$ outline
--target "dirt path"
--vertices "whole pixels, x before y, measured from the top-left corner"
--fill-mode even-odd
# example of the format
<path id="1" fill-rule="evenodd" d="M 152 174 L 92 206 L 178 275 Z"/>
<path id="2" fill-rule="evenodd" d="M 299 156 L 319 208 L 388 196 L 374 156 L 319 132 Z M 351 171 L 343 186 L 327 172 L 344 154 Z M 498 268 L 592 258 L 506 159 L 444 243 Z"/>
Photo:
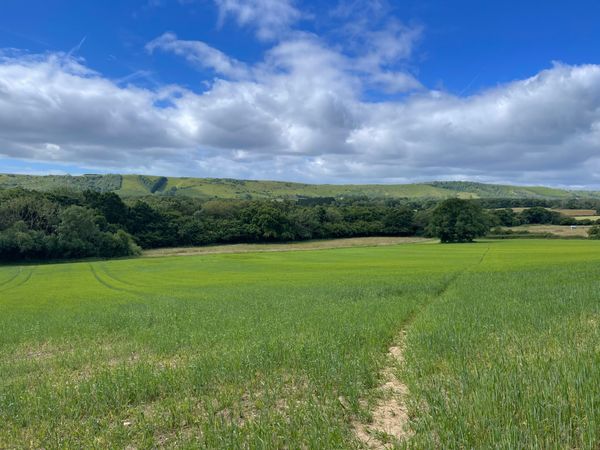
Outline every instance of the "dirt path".
<path id="1" fill-rule="evenodd" d="M 328 249 L 358 247 L 366 247 L 385 246 L 412 243 L 418 243 L 437 242 L 437 240 L 414 237 L 363 237 L 357 238 L 336 239 L 290 243 L 260 244 L 244 244 L 222 245 L 199 247 L 189 247 L 158 249 L 144 251 L 142 256 L 149 257 L 178 256 L 210 254 L 231 253 L 264 252 L 275 252 Z"/>
<path id="2" fill-rule="evenodd" d="M 354 422 L 354 428 L 357 439 L 371 449 L 385 449 L 392 448 L 395 442 L 400 442 L 410 437 L 412 433 L 409 426 L 409 419 L 405 400 L 408 393 L 408 388 L 394 373 L 397 366 L 403 362 L 404 337 L 406 332 L 402 331 L 398 342 L 389 348 L 387 356 L 389 363 L 382 372 L 383 383 L 378 387 L 382 396 L 372 411 L 372 423 L 367 425 L 359 422 Z"/>
<path id="3" fill-rule="evenodd" d="M 413 433 L 410 427 L 410 421 L 407 410 L 406 399 L 409 394 L 408 386 L 395 375 L 396 370 L 404 361 L 404 355 L 406 333 L 418 313 L 414 313 L 405 324 L 394 344 L 388 349 L 387 358 L 388 363 L 382 371 L 382 384 L 377 388 L 381 393 L 380 399 L 372 410 L 372 422 L 367 424 L 357 421 L 353 423 L 354 432 L 357 439 L 370 449 L 382 450 L 394 448 L 394 445 L 409 439 Z M 491 249 L 489 245 L 483 252 L 477 262 L 471 266 L 457 272 L 444 283 L 428 304 L 443 296 L 459 277 L 466 272 L 482 264 Z"/>

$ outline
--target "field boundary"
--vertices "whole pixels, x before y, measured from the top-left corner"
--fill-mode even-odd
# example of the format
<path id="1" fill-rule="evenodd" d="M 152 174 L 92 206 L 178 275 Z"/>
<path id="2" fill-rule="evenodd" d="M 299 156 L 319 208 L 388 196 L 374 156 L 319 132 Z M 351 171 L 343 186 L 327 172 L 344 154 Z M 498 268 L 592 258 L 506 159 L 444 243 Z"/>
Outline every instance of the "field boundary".
<path id="1" fill-rule="evenodd" d="M 181 247 L 147 250 L 143 252 L 142 257 L 152 258 L 156 257 L 177 256 L 190 256 L 212 254 L 224 254 L 247 253 L 302 251 L 326 250 L 331 249 L 354 248 L 379 247 L 405 244 L 428 243 L 439 242 L 435 239 L 416 237 L 360 237 L 358 238 L 346 238 L 322 240 L 316 240 L 302 241 L 290 243 L 263 243 L 229 244 L 193 247 Z"/>

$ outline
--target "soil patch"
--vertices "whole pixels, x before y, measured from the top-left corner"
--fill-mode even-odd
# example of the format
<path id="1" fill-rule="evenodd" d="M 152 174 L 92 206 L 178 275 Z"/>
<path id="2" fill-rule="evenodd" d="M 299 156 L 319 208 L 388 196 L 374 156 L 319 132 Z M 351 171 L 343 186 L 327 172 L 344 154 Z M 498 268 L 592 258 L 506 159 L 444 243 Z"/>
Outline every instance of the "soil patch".
<path id="1" fill-rule="evenodd" d="M 403 353 L 404 331 L 398 343 L 389 348 L 387 356 L 390 364 L 382 371 L 383 384 L 378 388 L 381 392 L 382 396 L 372 411 L 372 420 L 371 424 L 354 423 L 355 436 L 370 449 L 384 449 L 393 448 L 394 443 L 400 442 L 410 437 L 412 433 L 409 426 L 409 420 L 405 400 L 408 393 L 408 388 L 395 374 L 395 370 L 403 361 Z"/>

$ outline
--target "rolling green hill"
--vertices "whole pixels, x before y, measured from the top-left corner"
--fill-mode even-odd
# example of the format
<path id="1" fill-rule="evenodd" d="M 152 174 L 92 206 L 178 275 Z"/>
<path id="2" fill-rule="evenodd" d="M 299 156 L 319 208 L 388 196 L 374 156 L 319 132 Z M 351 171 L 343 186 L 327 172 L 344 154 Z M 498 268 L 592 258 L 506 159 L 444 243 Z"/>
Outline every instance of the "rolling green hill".
<path id="1" fill-rule="evenodd" d="M 349 184 L 345 185 L 296 183 L 290 182 L 203 178 L 150 176 L 144 175 L 97 175 L 93 174 L 80 176 L 60 175 L 51 175 L 45 176 L 0 174 L 0 189 L 20 187 L 27 189 L 47 191 L 65 188 L 81 190 L 89 189 L 104 192 L 115 192 L 124 197 L 135 197 L 153 195 L 185 196 L 197 198 L 221 198 L 260 199 L 271 198 L 294 199 L 310 197 L 333 197 L 337 198 L 365 196 L 375 198 L 445 198 L 449 197 L 474 198 L 529 198 L 552 199 L 585 198 L 600 198 L 600 191 L 572 191 L 539 186 L 531 187 L 448 181 L 414 184 Z"/>

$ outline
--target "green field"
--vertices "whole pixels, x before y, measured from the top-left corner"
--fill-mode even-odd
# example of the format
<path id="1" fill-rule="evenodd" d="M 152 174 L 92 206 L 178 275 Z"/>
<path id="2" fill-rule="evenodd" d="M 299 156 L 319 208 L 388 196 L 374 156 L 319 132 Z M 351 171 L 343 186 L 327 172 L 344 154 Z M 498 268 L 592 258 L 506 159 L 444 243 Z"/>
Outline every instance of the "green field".
<path id="1" fill-rule="evenodd" d="M 353 430 L 357 422 L 368 423 L 375 405 L 381 401 L 382 372 L 392 363 L 394 373 L 408 388 L 409 439 L 396 444 L 413 448 L 565 448 L 596 449 L 600 444 L 600 278 L 600 242 L 580 241 L 511 240 L 451 245 L 420 243 L 371 248 L 350 248 L 294 252 L 225 254 L 0 267 L 0 448 L 361 448 Z M 398 365 L 385 358 L 389 348 L 404 332 L 404 362 Z"/>
<path id="2" fill-rule="evenodd" d="M 33 190 L 48 191 L 67 188 L 81 191 L 88 189 L 103 192 L 115 192 L 126 199 L 152 195 L 161 195 L 207 199 L 292 199 L 316 197 L 350 198 L 355 197 L 388 198 L 441 199 L 452 197 L 469 198 L 518 198 L 543 199 L 600 198 L 600 192 L 592 191 L 574 191 L 538 186 L 521 186 L 499 185 L 470 182 L 438 182 L 407 184 L 312 184 L 278 181 L 180 177 L 169 177 L 138 175 L 85 175 L 81 176 L 61 175 L 36 176 L 29 175 L 0 174 L 0 190 L 19 187 Z"/>

